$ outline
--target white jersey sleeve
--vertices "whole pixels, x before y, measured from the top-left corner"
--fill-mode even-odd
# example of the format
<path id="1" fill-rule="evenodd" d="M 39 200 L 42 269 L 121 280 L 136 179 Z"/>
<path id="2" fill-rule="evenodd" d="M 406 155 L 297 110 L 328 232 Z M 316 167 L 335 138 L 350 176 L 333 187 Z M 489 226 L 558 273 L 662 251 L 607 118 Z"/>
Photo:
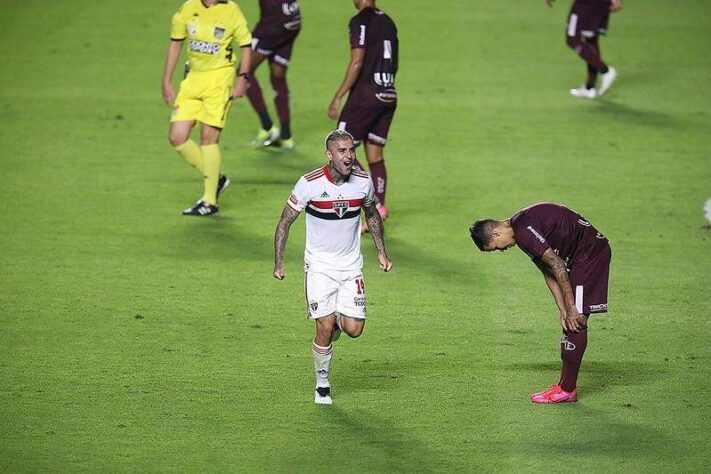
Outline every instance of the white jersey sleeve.
<path id="1" fill-rule="evenodd" d="M 374 186 L 372 180 L 369 179 L 367 180 L 368 184 L 367 193 L 364 199 L 363 205 L 364 209 L 365 207 L 369 207 L 373 205 L 375 198 L 375 191 Z"/>
<path id="2" fill-rule="evenodd" d="M 302 212 L 311 200 L 310 186 L 308 181 L 302 176 L 297 182 L 287 202 L 288 205 L 298 212 Z"/>

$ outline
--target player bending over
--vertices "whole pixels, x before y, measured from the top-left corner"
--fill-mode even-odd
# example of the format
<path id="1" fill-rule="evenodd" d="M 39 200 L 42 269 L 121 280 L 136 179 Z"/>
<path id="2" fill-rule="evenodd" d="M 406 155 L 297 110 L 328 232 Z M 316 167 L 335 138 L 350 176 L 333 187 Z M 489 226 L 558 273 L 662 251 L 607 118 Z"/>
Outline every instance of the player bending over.
<path id="1" fill-rule="evenodd" d="M 607 239 L 579 214 L 563 205 L 551 203 L 538 203 L 523 209 L 510 218 L 503 220 L 484 219 L 476 221 L 470 228 L 471 237 L 480 251 L 489 252 L 496 250 L 504 251 L 516 245 L 531 258 L 533 262 L 541 271 L 560 312 L 560 322 L 563 332 L 560 347 L 562 371 L 558 382 L 545 391 L 531 394 L 531 400 L 535 403 L 560 403 L 577 401 L 576 385 L 578 373 L 587 344 L 588 334 L 588 319 L 591 314 L 607 312 L 607 293 L 611 250 Z"/>

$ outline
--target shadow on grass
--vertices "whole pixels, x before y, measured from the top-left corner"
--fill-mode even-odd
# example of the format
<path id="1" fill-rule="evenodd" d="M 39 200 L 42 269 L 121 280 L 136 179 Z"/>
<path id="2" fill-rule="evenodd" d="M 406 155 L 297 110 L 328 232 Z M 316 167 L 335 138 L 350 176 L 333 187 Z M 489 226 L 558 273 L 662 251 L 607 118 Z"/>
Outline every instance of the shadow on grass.
<path id="1" fill-rule="evenodd" d="M 611 387 L 645 385 L 655 379 L 664 375 L 656 368 L 648 363 L 632 361 L 605 361 L 583 360 L 579 377 L 581 389 L 581 394 L 588 395 L 607 391 Z M 558 376 L 561 368 L 561 362 L 526 362 L 503 365 L 504 370 L 515 372 L 520 371 L 541 373 L 542 380 L 552 380 Z"/>
<path id="2" fill-rule="evenodd" d="M 324 407 L 317 406 L 312 421 L 317 421 L 322 427 L 320 434 L 338 454 L 337 470 L 343 472 L 431 472 L 435 470 L 432 464 L 434 453 L 418 439 L 394 424 L 392 420 L 384 419 L 362 409 L 349 412 L 336 406 Z"/>
<path id="3" fill-rule="evenodd" d="M 684 126 L 681 120 L 675 116 L 670 114 L 649 110 L 637 109 L 621 103 L 609 101 L 603 98 L 595 102 L 596 107 L 587 108 L 586 110 L 595 115 L 604 114 L 622 122 L 637 125 L 658 128 L 680 128 Z"/>
<path id="4" fill-rule="evenodd" d="M 555 439 L 532 437 L 528 439 L 524 448 L 530 452 L 546 453 L 550 456 L 560 456 L 565 459 L 597 457 L 597 458 L 620 461 L 643 459 L 648 462 L 651 457 L 668 459 L 672 456 L 678 456 L 679 440 L 668 435 L 665 431 L 650 424 L 624 420 L 609 411 L 588 407 L 582 403 L 570 408 L 575 410 L 576 423 L 563 422 L 555 428 L 556 434 Z"/>
<path id="5" fill-rule="evenodd" d="M 192 260 L 225 260 L 238 258 L 242 260 L 264 261 L 267 268 L 272 260 L 273 248 L 272 238 L 253 232 L 247 223 L 242 223 L 237 216 L 219 214 L 208 218 L 202 217 L 186 217 L 170 230 L 171 234 L 166 239 L 171 245 L 165 249 L 172 256 L 183 259 Z"/>

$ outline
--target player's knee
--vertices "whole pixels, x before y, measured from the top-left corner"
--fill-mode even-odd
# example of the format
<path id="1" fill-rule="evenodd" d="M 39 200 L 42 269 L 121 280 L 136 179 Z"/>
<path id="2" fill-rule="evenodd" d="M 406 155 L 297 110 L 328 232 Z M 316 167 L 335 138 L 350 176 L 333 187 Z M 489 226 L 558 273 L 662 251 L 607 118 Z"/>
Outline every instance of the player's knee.
<path id="1" fill-rule="evenodd" d="M 353 338 L 357 338 L 362 334 L 364 329 L 364 325 L 362 324 L 358 324 L 350 327 L 343 328 L 343 330 L 349 337 Z"/>
<path id="2" fill-rule="evenodd" d="M 283 90 L 287 89 L 287 84 L 285 76 L 279 76 L 272 74 L 271 76 L 270 74 L 270 79 L 272 86 L 274 90 Z"/>
<path id="3" fill-rule="evenodd" d="M 168 137 L 170 144 L 174 147 L 180 146 L 186 142 L 188 138 L 185 134 L 180 132 L 171 130 Z"/>
<path id="4" fill-rule="evenodd" d="M 577 51 L 582 45 L 582 42 L 580 38 L 576 36 L 566 36 L 566 43 L 568 47 Z"/>

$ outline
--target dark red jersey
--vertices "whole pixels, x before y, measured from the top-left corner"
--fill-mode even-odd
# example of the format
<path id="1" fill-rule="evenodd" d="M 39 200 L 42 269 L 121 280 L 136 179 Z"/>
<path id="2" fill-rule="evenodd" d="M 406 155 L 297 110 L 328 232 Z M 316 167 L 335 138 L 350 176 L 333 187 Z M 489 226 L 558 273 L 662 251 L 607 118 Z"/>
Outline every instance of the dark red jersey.
<path id="1" fill-rule="evenodd" d="M 301 25 L 301 18 L 299 4 L 298 0 L 260 0 L 260 19 L 258 23 L 259 28 L 263 31 L 263 36 L 279 35 L 283 30 L 294 31 L 299 30 Z"/>
<path id="2" fill-rule="evenodd" d="M 599 232 L 584 218 L 574 211 L 562 205 L 553 203 L 539 203 L 526 208 L 511 217 L 510 222 L 513 229 L 516 245 L 533 259 L 539 259 L 548 248 L 552 248 L 557 255 L 566 262 L 569 268 L 576 262 L 586 260 L 595 259 L 597 254 L 608 248 L 607 238 Z"/>
<path id="3" fill-rule="evenodd" d="M 351 48 L 365 48 L 365 55 L 363 67 L 359 76 L 349 94 L 348 102 L 364 106 L 390 106 L 395 107 L 397 99 L 395 84 L 395 78 L 398 67 L 398 42 L 396 25 L 389 16 L 380 10 L 372 8 L 366 8 L 353 17 L 349 23 L 350 39 Z"/>

